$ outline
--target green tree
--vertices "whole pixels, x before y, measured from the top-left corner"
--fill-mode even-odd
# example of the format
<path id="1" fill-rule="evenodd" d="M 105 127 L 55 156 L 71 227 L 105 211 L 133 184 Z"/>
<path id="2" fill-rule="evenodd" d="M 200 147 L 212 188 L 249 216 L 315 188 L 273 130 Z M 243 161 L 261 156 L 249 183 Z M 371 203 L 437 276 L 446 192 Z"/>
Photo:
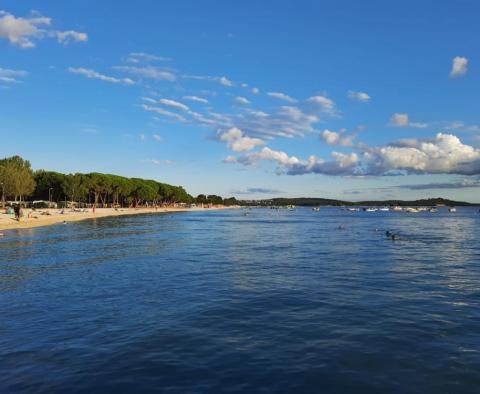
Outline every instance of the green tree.
<path id="1" fill-rule="evenodd" d="M 24 197 L 31 195 L 35 188 L 35 182 L 32 169 L 29 161 L 25 160 L 18 156 L 14 156 L 0 160 L 0 183 L 3 183 L 3 187 L 6 197 L 13 197 L 16 202 L 18 200 L 22 201 Z"/>

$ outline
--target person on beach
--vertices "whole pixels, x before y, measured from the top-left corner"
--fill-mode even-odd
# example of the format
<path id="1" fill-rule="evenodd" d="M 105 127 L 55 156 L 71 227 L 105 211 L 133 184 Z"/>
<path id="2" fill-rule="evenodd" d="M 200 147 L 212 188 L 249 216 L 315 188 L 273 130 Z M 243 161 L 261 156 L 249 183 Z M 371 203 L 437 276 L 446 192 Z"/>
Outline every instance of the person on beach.
<path id="1" fill-rule="evenodd" d="M 15 205 L 14 208 L 15 219 L 18 221 L 20 221 L 20 205 Z"/>

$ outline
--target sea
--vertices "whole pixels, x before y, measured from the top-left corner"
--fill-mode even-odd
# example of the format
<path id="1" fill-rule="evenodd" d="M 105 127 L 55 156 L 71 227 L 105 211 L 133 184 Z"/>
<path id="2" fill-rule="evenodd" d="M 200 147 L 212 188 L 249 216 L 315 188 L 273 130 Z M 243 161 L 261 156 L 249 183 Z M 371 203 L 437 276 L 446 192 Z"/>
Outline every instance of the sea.
<path id="1" fill-rule="evenodd" d="M 335 207 L 323 207 L 317 212 L 309 208 L 283 209 L 237 209 L 111 217 L 39 228 L 6 231 L 0 241 L 0 393 L 416 393 L 480 393 L 480 215 L 478 208 L 460 207 L 454 214 L 441 207 L 437 213 L 351 212 Z M 386 236 L 387 231 L 396 235 L 394 240 Z"/>

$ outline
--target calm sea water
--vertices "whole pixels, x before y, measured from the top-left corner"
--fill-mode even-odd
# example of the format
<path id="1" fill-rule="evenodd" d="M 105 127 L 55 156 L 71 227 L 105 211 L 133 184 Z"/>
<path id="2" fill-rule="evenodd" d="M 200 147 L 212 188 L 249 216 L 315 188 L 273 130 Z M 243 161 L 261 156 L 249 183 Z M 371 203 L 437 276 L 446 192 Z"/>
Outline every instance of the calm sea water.
<path id="1" fill-rule="evenodd" d="M 30 230 L 9 231 L 0 242 L 0 392 L 77 393 L 131 393 L 135 392 L 210 393 L 226 392 L 355 393 L 478 393 L 480 389 L 480 216 L 476 209 L 460 208 L 456 214 L 444 212 L 419 214 L 347 212 L 325 207 L 319 212 L 304 208 L 291 212 L 255 208 L 247 216 L 240 210 L 108 218 Z M 399 234 L 396 242 L 385 238 L 386 229 Z"/>

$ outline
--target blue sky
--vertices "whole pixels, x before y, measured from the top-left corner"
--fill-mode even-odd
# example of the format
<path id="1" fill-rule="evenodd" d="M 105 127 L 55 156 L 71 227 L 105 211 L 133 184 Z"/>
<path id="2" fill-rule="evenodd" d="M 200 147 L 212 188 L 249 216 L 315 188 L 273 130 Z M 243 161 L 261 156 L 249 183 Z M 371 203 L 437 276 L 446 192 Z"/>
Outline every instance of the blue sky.
<path id="1" fill-rule="evenodd" d="M 480 202 L 480 26 L 477 20 L 480 9 L 478 1 L 262 1 L 199 1 L 73 2 L 0 1 L 0 156 L 18 154 L 30 160 L 34 167 L 69 172 L 97 171 L 155 179 L 185 186 L 191 194 L 212 193 L 243 198 L 263 198 L 277 196 L 312 196 L 345 199 L 445 197 Z"/>

